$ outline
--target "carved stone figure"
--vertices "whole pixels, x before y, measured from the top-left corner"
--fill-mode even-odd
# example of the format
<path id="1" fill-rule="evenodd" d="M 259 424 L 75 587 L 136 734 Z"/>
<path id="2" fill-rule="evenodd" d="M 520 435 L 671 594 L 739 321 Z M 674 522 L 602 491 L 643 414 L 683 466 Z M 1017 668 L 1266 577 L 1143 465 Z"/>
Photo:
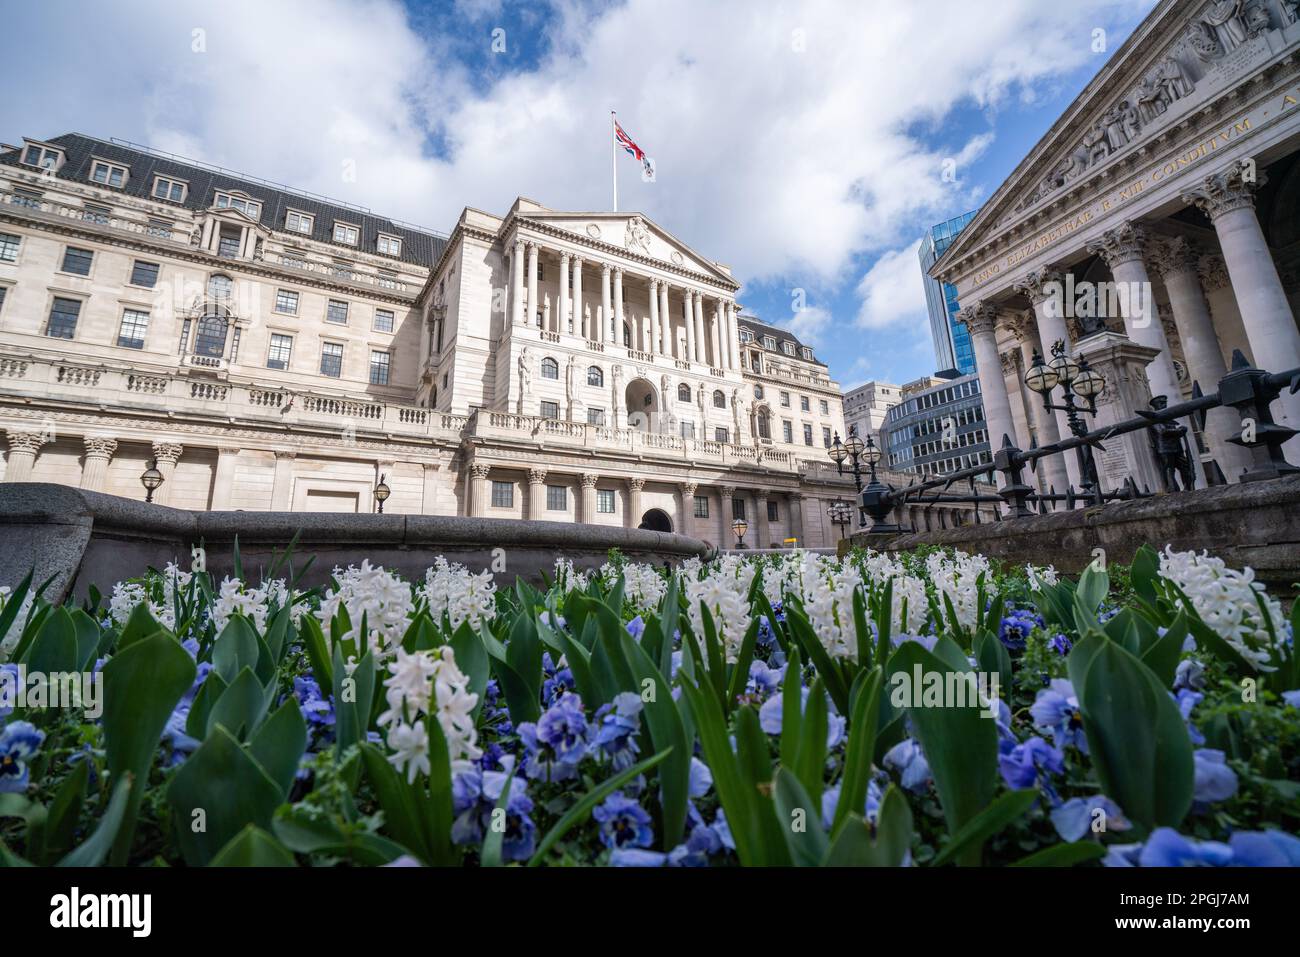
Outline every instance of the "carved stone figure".
<path id="1" fill-rule="evenodd" d="M 1135 104 L 1124 100 L 1120 105 L 1122 117 L 1121 122 L 1126 138 L 1130 143 L 1136 140 L 1140 134 L 1142 125 L 1141 117 Z"/>
<path id="2" fill-rule="evenodd" d="M 1110 152 L 1110 148 L 1105 129 L 1100 124 L 1088 132 L 1084 137 L 1082 143 L 1087 155 L 1087 161 L 1085 168 L 1107 158 Z"/>
<path id="3" fill-rule="evenodd" d="M 520 384 L 520 391 L 522 396 L 526 396 L 530 394 L 532 373 L 531 370 L 531 359 L 529 347 L 525 347 L 520 354 L 518 361 Z"/>
<path id="4" fill-rule="evenodd" d="M 1300 0 L 1282 0 L 1281 5 L 1281 10 L 1284 21 L 1284 25 L 1291 25 L 1296 23 L 1300 18 Z"/>
<path id="5" fill-rule="evenodd" d="M 1244 17 L 1244 0 L 1214 0 L 1203 14 L 1204 21 L 1212 27 L 1219 28 L 1221 41 L 1227 50 L 1232 50 L 1248 39 L 1248 32 Z"/>
<path id="6" fill-rule="evenodd" d="M 1194 91 L 1194 84 L 1188 76 L 1186 71 L 1178 60 L 1172 57 L 1166 57 L 1157 69 L 1156 76 L 1166 100 L 1170 103 L 1189 95 Z"/>
<path id="7" fill-rule="evenodd" d="M 1188 44 L 1199 59 L 1203 62 L 1211 62 L 1222 57 L 1225 51 L 1214 29 L 1206 23 L 1198 20 L 1190 25 L 1187 37 Z"/>
<path id="8" fill-rule="evenodd" d="M 566 396 L 571 402 L 575 394 L 575 381 L 577 365 L 576 356 L 571 355 L 566 369 Z"/>
<path id="9" fill-rule="evenodd" d="M 740 443 L 742 439 L 742 414 L 743 400 L 739 389 L 733 389 L 731 404 L 732 405 L 735 434 L 735 442 Z"/>
<path id="10" fill-rule="evenodd" d="M 1181 483 L 1181 490 L 1190 490 L 1194 484 L 1194 471 L 1187 442 L 1187 427 L 1175 421 L 1154 423 L 1149 430 L 1153 452 L 1160 470 L 1163 487 L 1166 492 L 1178 491 Z M 1167 397 L 1163 395 L 1152 396 L 1150 408 L 1158 412 L 1167 408 Z"/>
<path id="11" fill-rule="evenodd" d="M 697 399 L 697 404 L 699 409 L 701 425 L 702 427 L 707 417 L 706 391 L 703 383 L 698 384 Z"/>
<path id="12" fill-rule="evenodd" d="M 664 373 L 661 377 L 661 394 L 662 400 L 666 407 L 669 406 L 672 394 L 672 378 L 668 375 Z"/>
<path id="13" fill-rule="evenodd" d="M 1168 106 L 1168 101 L 1159 80 L 1159 68 L 1143 77 L 1135 94 L 1136 101 L 1144 120 L 1149 123 L 1165 112 Z"/>
<path id="14" fill-rule="evenodd" d="M 650 236 L 649 231 L 641 217 L 637 216 L 628 220 L 625 233 L 625 248 L 632 252 L 638 250 L 649 256 L 649 248 Z"/>
<path id="15" fill-rule="evenodd" d="M 1271 18 L 1267 9 L 1260 0 L 1255 0 L 1244 9 L 1244 20 L 1248 38 L 1253 39 L 1271 28 Z"/>
<path id="16" fill-rule="evenodd" d="M 1128 139 L 1123 129 L 1123 119 L 1122 104 L 1116 104 L 1103 114 L 1101 124 L 1104 129 L 1107 143 L 1111 152 L 1116 152 L 1128 143 Z"/>

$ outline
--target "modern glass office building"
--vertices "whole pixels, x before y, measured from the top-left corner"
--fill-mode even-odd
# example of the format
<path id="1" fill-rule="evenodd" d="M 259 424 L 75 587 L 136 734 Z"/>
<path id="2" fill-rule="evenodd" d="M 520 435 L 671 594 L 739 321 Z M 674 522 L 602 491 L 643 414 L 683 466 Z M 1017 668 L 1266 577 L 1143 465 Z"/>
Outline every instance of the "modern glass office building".
<path id="1" fill-rule="evenodd" d="M 968 331 L 956 321 L 955 317 L 959 307 L 955 287 L 930 277 L 929 270 L 965 226 L 975 217 L 975 210 L 932 227 L 926 234 L 918 251 L 925 289 L 932 336 L 935 348 L 938 372 L 955 371 L 963 376 L 976 372 L 974 353 Z"/>
<path id="2" fill-rule="evenodd" d="M 991 462 L 991 454 L 978 377 L 972 374 L 932 384 L 929 378 L 902 389 L 904 398 L 887 411 L 881 431 L 885 452 L 885 463 L 890 469 L 924 478 Z"/>

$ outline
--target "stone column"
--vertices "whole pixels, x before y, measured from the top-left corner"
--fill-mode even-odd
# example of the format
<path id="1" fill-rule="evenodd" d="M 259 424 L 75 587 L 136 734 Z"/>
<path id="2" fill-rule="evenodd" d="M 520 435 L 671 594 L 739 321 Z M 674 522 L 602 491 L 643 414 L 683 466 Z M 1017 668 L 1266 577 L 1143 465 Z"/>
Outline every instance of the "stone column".
<path id="1" fill-rule="evenodd" d="M 736 307 L 734 302 L 726 302 L 726 311 L 727 361 L 729 370 L 739 370 L 739 348 L 738 329 L 736 319 Z"/>
<path id="2" fill-rule="evenodd" d="M 1011 409 L 996 341 L 995 326 L 997 310 L 991 303 L 977 302 L 959 311 L 957 318 L 966 325 L 970 333 L 973 346 L 991 447 L 994 452 L 1001 448 L 1004 435 L 1008 436 L 1013 444 L 1021 447 L 1015 434 Z"/>
<path id="3" fill-rule="evenodd" d="M 85 454 L 80 486 L 82 489 L 98 492 L 104 491 L 108 465 L 117 447 L 117 440 L 103 436 L 87 436 L 83 438 Z"/>
<path id="4" fill-rule="evenodd" d="M 798 491 L 789 493 L 788 504 L 790 536 L 796 538 L 799 547 L 806 547 L 807 544 L 804 539 L 803 520 L 803 493 Z"/>
<path id="5" fill-rule="evenodd" d="M 183 452 L 183 446 L 177 443 L 161 442 L 154 442 L 152 448 L 157 468 L 162 475 L 164 480 L 161 486 L 155 491 L 153 498 L 155 504 L 168 505 L 173 499 L 172 491 L 176 466 Z M 284 510 L 289 509 L 286 502 Z"/>
<path id="6" fill-rule="evenodd" d="M 1254 161 L 1240 159 L 1219 173 L 1205 177 L 1201 187 L 1182 196 L 1184 201 L 1195 205 L 1210 217 L 1216 232 L 1245 329 L 1256 363 L 1270 372 L 1280 372 L 1300 367 L 1300 334 L 1284 288 L 1254 208 L 1254 191 L 1264 180 L 1264 173 L 1255 171 Z M 1300 431 L 1300 395 L 1285 390 L 1272 407 L 1274 419 L 1280 425 Z M 1283 452 L 1294 462 L 1300 455 L 1300 434 L 1283 444 Z"/>
<path id="7" fill-rule="evenodd" d="M 651 351 L 658 355 L 664 353 L 659 308 L 659 284 L 657 280 L 651 279 L 649 285 L 649 319 L 651 332 L 650 337 Z"/>
<path id="8" fill-rule="evenodd" d="M 695 292 L 692 296 L 695 330 L 696 346 L 695 361 L 707 364 L 707 342 L 705 330 L 703 310 L 703 297 L 701 293 Z"/>
<path id="9" fill-rule="evenodd" d="M 638 528 L 641 522 L 641 517 L 643 513 L 642 504 L 642 494 L 645 484 L 645 479 L 640 477 L 634 477 L 628 480 L 629 493 L 627 514 L 625 516 L 625 528 Z"/>
<path id="10" fill-rule="evenodd" d="M 579 332 L 584 338 L 591 339 L 595 338 L 588 327 L 584 311 L 583 302 L 582 277 L 583 260 L 575 255 L 572 259 L 572 305 L 573 325 L 575 333 Z"/>
<path id="11" fill-rule="evenodd" d="M 601 323 L 603 327 L 602 334 L 596 337 L 597 341 L 605 341 L 613 344 L 616 340 L 613 329 L 613 314 L 611 290 L 611 267 L 607 264 L 601 264 L 601 288 L 602 302 Z"/>
<path id="12" fill-rule="evenodd" d="M 520 238 L 516 238 L 513 245 L 513 252 L 511 258 L 511 324 L 517 326 L 525 323 L 524 300 L 524 241 Z"/>
<path id="13" fill-rule="evenodd" d="M 422 493 L 420 514 L 428 515 L 437 514 L 437 482 L 441 466 L 437 463 L 422 463 Z"/>
<path id="14" fill-rule="evenodd" d="M 692 296 L 689 290 L 683 288 L 683 319 L 685 328 L 686 350 L 686 360 L 691 361 L 696 361 L 696 338 L 692 305 Z"/>
<path id="15" fill-rule="evenodd" d="M 271 511 L 289 511 L 292 505 L 291 492 L 293 464 L 297 453 L 293 451 L 274 451 L 275 462 L 271 500 L 269 507 Z M 160 492 L 169 484 L 164 482 Z M 155 502 L 159 496 L 155 494 Z M 161 461 L 158 466 L 161 471 Z"/>
<path id="16" fill-rule="evenodd" d="M 768 492 L 763 489 L 758 489 L 755 494 L 757 515 L 756 520 L 756 538 L 755 547 L 762 548 L 768 548 L 771 544 L 770 522 L 768 512 Z"/>
<path id="17" fill-rule="evenodd" d="M 596 487 L 599 477 L 597 473 L 581 473 L 580 478 L 580 523 L 594 524 L 596 517 Z"/>
<path id="18" fill-rule="evenodd" d="M 484 463 L 472 463 L 469 470 L 470 488 L 469 516 L 474 517 L 481 517 L 486 515 L 488 500 L 488 477 L 490 470 L 490 466 Z"/>
<path id="19" fill-rule="evenodd" d="M 698 488 L 698 484 L 694 482 L 683 482 L 678 485 L 680 502 L 679 516 L 677 524 L 677 531 L 681 534 L 693 534 L 692 528 L 694 516 L 694 501 Z"/>
<path id="20" fill-rule="evenodd" d="M 536 326 L 539 307 L 538 294 L 538 248 L 535 242 L 527 241 L 527 305 L 525 323 L 530 327 Z"/>
<path id="21" fill-rule="evenodd" d="M 546 469 L 534 467 L 528 470 L 528 518 L 533 521 L 539 521 L 544 520 L 546 494 L 545 481 L 547 473 Z"/>
<path id="22" fill-rule="evenodd" d="M 1059 340 L 1069 354 L 1074 352 L 1064 315 L 1064 274 L 1054 270 L 1044 269 L 1032 271 L 1014 288 L 1029 298 L 1034 310 L 1038 336 L 1044 361 L 1050 362 L 1052 346 Z M 1076 456 L 1068 452 L 1063 458 L 1069 485 L 1079 488 L 1081 479 Z M 1057 410 L 1052 413 L 1058 437 L 1063 438 L 1071 435 L 1066 415 L 1063 411 Z"/>
<path id="23" fill-rule="evenodd" d="M 1198 267 L 1198 275 L 1209 306 L 1212 320 L 1225 364 L 1230 365 L 1234 350 L 1240 350 L 1253 365 L 1254 360 L 1237 301 L 1233 293 L 1226 265 L 1222 257 L 1216 253 L 1203 257 Z"/>
<path id="24" fill-rule="evenodd" d="M 719 487 L 720 502 L 719 511 L 720 534 L 719 541 L 719 548 L 734 548 L 736 543 L 735 536 L 731 529 L 734 508 L 733 503 L 736 491 L 735 487 L 723 485 Z"/>
<path id="25" fill-rule="evenodd" d="M 623 289 L 623 272 L 622 268 L 614 267 L 612 276 L 613 288 L 614 326 L 615 331 L 614 340 L 617 344 L 623 342 L 623 331 L 625 319 L 624 312 Z M 628 341 L 632 341 L 630 335 Z"/>
<path id="26" fill-rule="evenodd" d="M 562 252 L 560 258 L 560 267 L 558 277 L 558 315 L 554 323 L 554 331 L 558 333 L 566 333 L 571 331 L 570 323 L 570 291 L 568 286 L 570 270 L 570 255 L 566 252 Z"/>
<path id="27" fill-rule="evenodd" d="M 710 343 L 712 350 L 712 365 L 719 368 L 724 367 L 725 363 L 722 357 L 722 344 L 724 340 L 721 327 L 721 300 L 714 300 L 713 309 L 710 319 Z"/>
<path id="28" fill-rule="evenodd" d="M 662 347 L 662 354 L 667 357 L 674 357 L 677 353 L 674 345 L 668 301 L 668 288 L 667 283 L 660 281 L 658 285 L 659 304 L 660 336 Z M 665 397 L 665 402 L 669 401 Z"/>
<path id="29" fill-rule="evenodd" d="M 1206 392 L 1216 391 L 1218 381 L 1228 372 L 1197 271 L 1201 252 L 1186 239 L 1179 236 L 1153 249 L 1153 263 L 1163 280 L 1169 300 L 1174 322 L 1191 378 Z M 1239 418 L 1231 408 L 1219 407 L 1208 411 L 1206 417 L 1205 438 L 1213 456 L 1229 481 L 1233 481 L 1252 465 L 1250 451 L 1226 441 L 1229 437 L 1238 435 L 1241 429 Z"/>
<path id="30" fill-rule="evenodd" d="M 219 447 L 211 498 L 211 509 L 215 511 L 222 510 L 229 510 L 231 506 L 236 467 L 240 449 L 232 447 Z"/>
<path id="31" fill-rule="evenodd" d="M 1025 392 L 1032 425 L 1037 435 L 1039 446 L 1052 444 L 1060 440 L 1057 419 L 1053 413 L 1044 408 L 1043 397 L 1022 383 L 1022 388 Z M 1064 492 L 1071 481 L 1066 465 L 1066 460 L 1073 457 L 1070 452 L 1054 455 L 1039 460 L 1038 474 L 1041 490 L 1047 492 L 1054 488 L 1058 492 Z M 1034 324 L 1021 315 L 1008 317 L 1006 324 L 1019 344 L 1023 367 L 1027 370 L 1032 365 L 1033 355 L 1036 350 L 1042 355 L 1042 347 L 1038 341 Z"/>
<path id="32" fill-rule="evenodd" d="M 20 431 L 9 429 L 6 434 L 9 451 L 4 479 L 7 482 L 28 482 L 30 478 L 35 459 L 41 446 L 48 441 L 47 436 L 42 432 Z"/>

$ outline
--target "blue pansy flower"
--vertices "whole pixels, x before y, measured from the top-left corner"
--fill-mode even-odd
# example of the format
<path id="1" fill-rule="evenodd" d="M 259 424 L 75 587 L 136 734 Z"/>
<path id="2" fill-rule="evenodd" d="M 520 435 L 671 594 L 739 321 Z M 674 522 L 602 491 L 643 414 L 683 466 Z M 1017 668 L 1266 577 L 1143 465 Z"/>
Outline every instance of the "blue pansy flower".
<path id="1" fill-rule="evenodd" d="M 6 724 L 0 731 L 0 793 L 24 793 L 30 782 L 30 771 L 27 761 L 37 754 L 46 735 L 28 721 L 16 721 Z"/>
<path id="2" fill-rule="evenodd" d="M 1130 830 L 1131 826 L 1118 805 L 1102 794 L 1089 797 L 1076 797 L 1062 803 L 1051 811 L 1050 819 L 1059 836 L 1065 841 L 1074 842 L 1083 838 L 1092 828 L 1095 820 L 1103 824 L 1105 832 Z"/>
<path id="3" fill-rule="evenodd" d="M 502 837 L 502 859 L 507 861 L 526 860 L 535 852 L 536 827 L 530 816 L 534 804 L 527 794 L 526 782 L 509 774 L 514 758 L 508 755 L 504 761 L 505 771 L 484 771 L 474 768 L 456 773 L 452 783 L 453 812 L 456 816 L 451 829 L 451 840 L 459 845 L 480 843 L 484 840 L 507 779 L 511 781 L 510 792 L 505 805 L 505 827 Z"/>
<path id="4" fill-rule="evenodd" d="M 1205 668 L 1201 662 L 1193 658 L 1185 658 L 1178 663 L 1173 684 L 1173 691 L 1185 689 L 1193 691 L 1201 691 L 1205 686 L 1205 680 L 1204 676 Z"/>
<path id="5" fill-rule="evenodd" d="M 1278 830 L 1271 829 L 1259 832 L 1235 832 L 1228 841 L 1233 853 L 1232 865 L 1250 867 L 1300 867 L 1300 838 Z"/>
<path id="6" fill-rule="evenodd" d="M 780 689 L 785 673 L 785 667 L 772 668 L 762 660 L 756 659 L 751 662 L 746 688 L 746 692 L 760 700 L 764 700 Z"/>
<path id="7" fill-rule="evenodd" d="M 1015 745 L 999 756 L 999 771 L 1009 787 L 1015 789 L 1029 788 L 1035 785 L 1041 775 L 1046 782 L 1048 774 L 1060 774 L 1064 772 L 1064 756 L 1062 752 L 1049 744 L 1042 737 L 1032 737 L 1022 743 Z"/>
<path id="8" fill-rule="evenodd" d="M 1009 612 L 1000 622 L 998 637 L 1009 650 L 1018 651 L 1024 649 L 1028 638 L 1034 627 L 1043 625 L 1043 619 L 1031 611 L 1022 609 Z"/>
<path id="9" fill-rule="evenodd" d="M 601 706 L 596 713 L 595 720 L 597 726 L 593 741 L 594 746 L 611 759 L 613 769 L 621 771 L 635 763 L 639 748 L 635 735 L 640 731 L 640 716 L 643 706 L 640 696 L 631 692 L 624 692 L 617 695 L 612 702 Z"/>
<path id="10" fill-rule="evenodd" d="M 1201 802 L 1214 802 L 1226 800 L 1236 793 L 1238 786 L 1237 774 L 1227 765 L 1224 752 L 1214 749 L 1197 749 L 1194 753 L 1194 800 Z"/>
<path id="11" fill-rule="evenodd" d="M 1204 698 L 1204 694 L 1184 688 L 1177 692 L 1176 699 L 1180 712 L 1183 718 L 1191 740 L 1194 745 L 1200 745 L 1206 743 L 1203 735 L 1191 721 L 1191 713 L 1194 709 Z"/>
<path id="12" fill-rule="evenodd" d="M 783 723 L 783 692 L 772 695 L 759 709 L 759 721 L 761 729 L 771 735 L 781 734 Z M 846 724 L 845 719 L 833 710 L 833 705 L 827 716 L 827 749 L 833 749 L 844 740 Z M 806 713 L 807 701 L 811 689 L 801 686 L 801 713 Z"/>
<path id="13" fill-rule="evenodd" d="M 562 695 L 575 689 L 576 684 L 570 669 L 566 667 L 561 668 L 553 662 L 549 650 L 543 653 L 543 680 L 541 699 L 543 704 L 549 706 L 554 704 Z"/>
<path id="14" fill-rule="evenodd" d="M 552 782 L 577 777 L 577 767 L 589 752 L 590 727 L 584 714 L 580 697 L 567 692 L 534 723 L 529 721 L 518 726 L 518 734 L 525 748 L 526 758 L 524 768 L 527 777 Z"/>
<path id="15" fill-rule="evenodd" d="M 1060 656 L 1064 657 L 1068 655 L 1072 648 L 1072 641 L 1063 633 L 1056 633 L 1049 641 L 1049 647 Z"/>
<path id="16" fill-rule="evenodd" d="M 1285 705 L 1293 708 L 1300 709 L 1300 689 L 1284 692 L 1281 696 Z"/>
<path id="17" fill-rule="evenodd" d="M 1065 679 L 1053 679 L 1047 688 L 1040 690 L 1030 710 L 1035 726 L 1048 732 L 1057 746 L 1062 749 L 1071 746 L 1075 747 L 1084 754 L 1088 754 L 1088 747 L 1077 697 L 1071 683 Z"/>
<path id="18" fill-rule="evenodd" d="M 170 744 L 172 752 L 168 760 L 169 766 L 174 766 L 179 764 L 202 743 L 188 734 L 186 730 L 189 715 L 198 692 L 214 667 L 210 661 L 197 664 L 196 677 L 190 688 L 177 704 L 167 722 L 161 736 L 162 740 Z"/>
<path id="19" fill-rule="evenodd" d="M 668 857 L 666 853 L 632 847 L 634 848 L 620 848 L 612 851 L 609 860 L 609 865 L 613 867 L 664 867 L 667 863 Z"/>
<path id="20" fill-rule="evenodd" d="M 627 632 L 635 639 L 639 641 L 645 629 L 645 624 L 641 616 L 639 614 L 625 625 Z"/>
<path id="21" fill-rule="evenodd" d="M 898 772 L 900 776 L 900 783 L 904 789 L 917 793 L 922 792 L 926 789 L 931 778 L 930 768 L 920 744 L 911 738 L 907 738 L 892 747 L 882 758 L 883 765 Z"/>
<path id="22" fill-rule="evenodd" d="M 332 701 L 323 694 L 317 682 L 311 676 L 304 675 L 293 678 L 293 693 L 303 717 L 309 726 L 321 730 L 332 729 L 335 723 L 335 716 Z"/>
<path id="23" fill-rule="evenodd" d="M 833 823 L 838 807 L 839 798 L 841 793 L 841 785 L 837 784 L 823 791 L 821 808 L 823 829 L 829 830 Z M 860 811 L 867 822 L 874 825 L 878 814 L 882 794 L 879 784 L 872 778 L 868 783 L 864 806 Z"/>
<path id="24" fill-rule="evenodd" d="M 654 842 L 650 816 L 639 803 L 616 790 L 591 812 L 600 827 L 600 837 L 605 846 L 611 848 L 647 847 Z"/>
<path id="25" fill-rule="evenodd" d="M 1138 855 L 1138 863 L 1143 867 L 1226 866 L 1232 861 L 1233 853 L 1229 845 L 1212 841 L 1199 841 L 1185 837 L 1169 826 L 1154 830 Z"/>

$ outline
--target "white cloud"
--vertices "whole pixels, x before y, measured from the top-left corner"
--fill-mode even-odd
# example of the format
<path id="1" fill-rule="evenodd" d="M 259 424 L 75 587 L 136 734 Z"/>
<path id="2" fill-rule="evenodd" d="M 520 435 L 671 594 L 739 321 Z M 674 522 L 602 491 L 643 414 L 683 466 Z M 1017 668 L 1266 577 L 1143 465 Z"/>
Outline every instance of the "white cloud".
<path id="1" fill-rule="evenodd" d="M 0 106 L 4 139 L 74 130 L 138 140 L 365 205 L 392 216 L 447 230 L 466 204 L 501 213 L 519 193 L 559 208 L 602 209 L 609 205 L 610 106 L 658 164 L 658 183 L 642 184 L 633 161 L 620 157 L 620 206 L 642 210 L 705 254 L 730 263 L 744 282 L 800 275 L 832 287 L 850 273 L 856 256 L 894 249 L 861 280 L 869 297 L 859 323 L 889 323 L 916 304 L 900 272 L 919 285 L 915 256 L 895 248 L 913 234 L 917 217 L 939 217 L 970 197 L 959 171 L 990 146 L 986 133 L 936 147 L 918 129 L 941 139 L 944 118 L 963 101 L 993 108 L 1090 61 L 1091 27 L 1129 17 L 1152 0 L 1080 0 L 1066 5 L 1024 0 L 881 3 L 700 3 L 696 0 L 635 0 L 609 8 L 566 3 L 542 36 L 528 36 L 530 17 L 517 14 L 509 41 L 547 48 L 538 68 L 491 81 L 469 76 L 453 53 L 481 34 L 485 51 L 492 40 L 484 18 L 510 19 L 497 0 L 460 0 L 465 37 L 419 37 L 395 0 L 154 4 L 141 1 L 80 6 L 73 23 L 57 5 L 19 5 L 8 11 L 6 31 L 25 40 L 10 50 L 10 74 L 46 78 Z M 956 150 L 958 183 L 942 181 L 942 160 Z M 192 53 L 192 29 L 206 29 L 206 53 Z M 356 182 L 343 177 L 349 159 L 356 162 Z"/>
<path id="2" fill-rule="evenodd" d="M 902 324 L 928 325 L 926 301 L 922 275 L 918 259 L 921 239 L 906 247 L 888 251 L 881 255 L 858 283 L 857 292 L 861 303 L 855 323 L 862 328 L 878 330 Z"/>
<path id="3" fill-rule="evenodd" d="M 793 313 L 792 319 L 779 323 L 805 344 L 818 345 L 823 341 L 823 336 L 828 330 L 832 317 L 829 310 L 821 306 L 807 306 Z"/>

